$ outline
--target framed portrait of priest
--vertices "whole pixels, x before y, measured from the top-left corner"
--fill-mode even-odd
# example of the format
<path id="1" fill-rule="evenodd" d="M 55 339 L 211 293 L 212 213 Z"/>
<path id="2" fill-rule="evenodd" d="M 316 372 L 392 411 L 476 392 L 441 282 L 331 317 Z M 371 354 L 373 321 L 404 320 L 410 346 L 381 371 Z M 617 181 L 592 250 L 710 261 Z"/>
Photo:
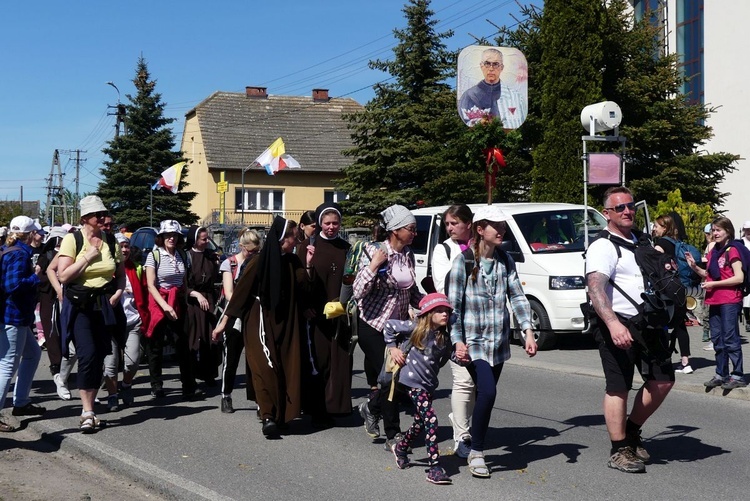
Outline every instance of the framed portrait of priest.
<path id="1" fill-rule="evenodd" d="M 528 68 L 526 59 L 522 52 L 514 48 L 487 46 L 468 46 L 461 51 L 458 58 L 457 77 L 457 106 L 460 117 L 469 127 L 483 121 L 497 119 L 501 121 L 505 129 L 516 129 L 525 121 L 528 111 Z"/>

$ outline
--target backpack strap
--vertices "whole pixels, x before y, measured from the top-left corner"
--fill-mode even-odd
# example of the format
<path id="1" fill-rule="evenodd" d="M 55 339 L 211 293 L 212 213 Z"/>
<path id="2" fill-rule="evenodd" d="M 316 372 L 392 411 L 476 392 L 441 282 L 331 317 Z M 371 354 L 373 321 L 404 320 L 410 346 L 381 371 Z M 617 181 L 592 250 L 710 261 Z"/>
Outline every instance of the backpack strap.
<path id="1" fill-rule="evenodd" d="M 116 258 L 116 238 L 111 233 L 103 232 L 108 247 L 110 252 L 111 257 L 115 260 Z M 83 235 L 80 230 L 73 233 L 75 241 L 76 249 L 75 255 L 77 256 L 83 248 Z"/>
<path id="2" fill-rule="evenodd" d="M 451 247 L 445 242 L 442 243 L 442 244 L 445 249 L 446 255 L 449 261 L 450 261 L 451 253 Z"/>

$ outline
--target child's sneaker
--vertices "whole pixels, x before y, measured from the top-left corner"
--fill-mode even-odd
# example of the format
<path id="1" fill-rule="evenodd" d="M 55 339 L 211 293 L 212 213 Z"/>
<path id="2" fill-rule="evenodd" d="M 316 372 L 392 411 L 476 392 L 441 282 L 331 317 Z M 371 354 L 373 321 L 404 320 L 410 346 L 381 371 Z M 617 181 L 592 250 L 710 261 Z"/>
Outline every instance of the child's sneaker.
<path id="1" fill-rule="evenodd" d="M 431 483 L 440 485 L 451 484 L 452 482 L 450 478 L 442 467 L 435 465 L 431 466 L 426 477 L 426 480 Z"/>
<path id="2" fill-rule="evenodd" d="M 400 448 L 398 443 L 393 445 L 392 450 L 396 460 L 397 465 L 399 469 L 404 469 L 409 467 L 409 460 L 407 450 Z"/>

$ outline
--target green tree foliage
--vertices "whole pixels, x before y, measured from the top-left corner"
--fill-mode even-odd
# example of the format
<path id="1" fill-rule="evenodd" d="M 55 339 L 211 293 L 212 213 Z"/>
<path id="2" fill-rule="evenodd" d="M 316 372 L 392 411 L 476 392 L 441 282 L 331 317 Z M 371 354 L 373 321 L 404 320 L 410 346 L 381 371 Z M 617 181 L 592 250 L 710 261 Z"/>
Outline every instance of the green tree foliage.
<path id="1" fill-rule="evenodd" d="M 182 160 L 182 153 L 173 150 L 175 143 L 172 131 L 168 127 L 175 119 L 164 117 L 165 104 L 161 100 L 161 95 L 155 92 L 156 80 L 151 80 L 146 61 L 141 57 L 138 62 L 133 82 L 137 92 L 135 96 L 127 95 L 130 104 L 126 105 L 126 133 L 111 141 L 103 151 L 110 159 L 101 170 L 104 180 L 99 186 L 99 195 L 113 214 L 117 223 L 124 223 L 133 228 L 150 225 L 150 205 L 151 187 L 160 177 L 162 171 Z M 185 191 L 187 184 L 184 180 L 187 173 L 187 165 L 183 171 L 178 194 L 159 190 L 153 192 L 153 220 L 155 224 L 164 219 L 175 219 L 186 225 L 195 223 L 199 217 L 190 211 L 190 203 L 197 193 Z"/>
<path id="2" fill-rule="evenodd" d="M 452 32 L 436 33 L 433 27 L 437 24 L 427 0 L 410 0 L 404 9 L 407 28 L 393 30 L 398 43 L 394 50 L 394 59 L 389 61 L 373 60 L 369 67 L 388 73 L 391 78 L 374 86 L 375 96 L 360 112 L 348 116 L 354 147 L 343 153 L 353 158 L 353 163 L 344 170 L 345 178 L 339 180 L 339 189 L 348 193 L 350 199 L 343 203 L 346 213 L 357 216 L 353 220 L 370 219 L 389 205 L 397 203 L 409 206 L 480 202 L 487 200 L 484 185 L 485 157 L 483 150 L 489 146 L 501 147 L 506 153 L 509 167 L 500 171 L 494 196 L 503 200 L 514 200 L 524 196 L 528 181 L 526 159 L 516 162 L 511 148 L 520 146 L 520 135 L 506 135 L 497 121 L 469 129 L 458 116 L 455 91 L 446 80 L 455 75 L 456 54 L 447 50 L 443 40 L 452 36 Z"/>
<path id="3" fill-rule="evenodd" d="M 668 193 L 665 201 L 661 201 L 657 204 L 656 209 L 651 216 L 652 221 L 662 215 L 666 215 L 675 212 L 681 217 L 684 223 L 687 236 L 687 241 L 700 250 L 705 247 L 705 239 L 703 230 L 706 224 L 711 222 L 715 216 L 713 210 L 709 204 L 697 204 L 693 202 L 685 202 L 682 197 L 681 191 L 678 189 Z"/>
<path id="4" fill-rule="evenodd" d="M 628 139 L 626 173 L 627 183 L 639 199 L 645 199 L 652 206 L 665 199 L 670 191 L 680 188 L 689 202 L 718 206 L 727 196 L 716 189 L 724 176 L 733 170 L 738 156 L 726 153 L 708 154 L 699 150 L 713 134 L 705 121 L 714 110 L 690 101 L 680 92 L 682 81 L 675 56 L 661 55 L 659 32 L 645 21 L 634 23 L 625 0 L 598 1 L 582 0 L 546 0 L 542 11 L 532 7 L 524 8 L 522 21 L 513 29 L 502 28 L 496 44 L 517 47 L 526 55 L 529 65 L 529 117 L 521 129 L 525 149 L 533 152 L 534 161 L 532 199 L 542 201 L 550 200 L 580 203 L 582 198 L 581 136 L 585 134 L 579 122 L 580 112 L 585 106 L 605 99 L 617 102 L 623 111 L 623 121 L 619 132 Z M 607 187 L 593 187 L 589 192 L 597 201 Z M 592 150 L 600 148 L 600 144 L 590 145 Z"/>

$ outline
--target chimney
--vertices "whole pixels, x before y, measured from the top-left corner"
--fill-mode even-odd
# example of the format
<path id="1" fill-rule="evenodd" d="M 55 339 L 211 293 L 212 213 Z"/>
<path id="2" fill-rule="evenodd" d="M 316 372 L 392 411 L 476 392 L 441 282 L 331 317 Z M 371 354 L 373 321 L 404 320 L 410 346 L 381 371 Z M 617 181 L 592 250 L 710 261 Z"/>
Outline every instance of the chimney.
<path id="1" fill-rule="evenodd" d="M 267 91 L 267 87 L 246 86 L 246 96 L 250 98 L 259 99 L 264 99 L 268 97 Z"/>
<path id="2" fill-rule="evenodd" d="M 329 97 L 329 89 L 312 89 L 312 97 L 314 102 L 328 102 L 330 98 Z"/>

